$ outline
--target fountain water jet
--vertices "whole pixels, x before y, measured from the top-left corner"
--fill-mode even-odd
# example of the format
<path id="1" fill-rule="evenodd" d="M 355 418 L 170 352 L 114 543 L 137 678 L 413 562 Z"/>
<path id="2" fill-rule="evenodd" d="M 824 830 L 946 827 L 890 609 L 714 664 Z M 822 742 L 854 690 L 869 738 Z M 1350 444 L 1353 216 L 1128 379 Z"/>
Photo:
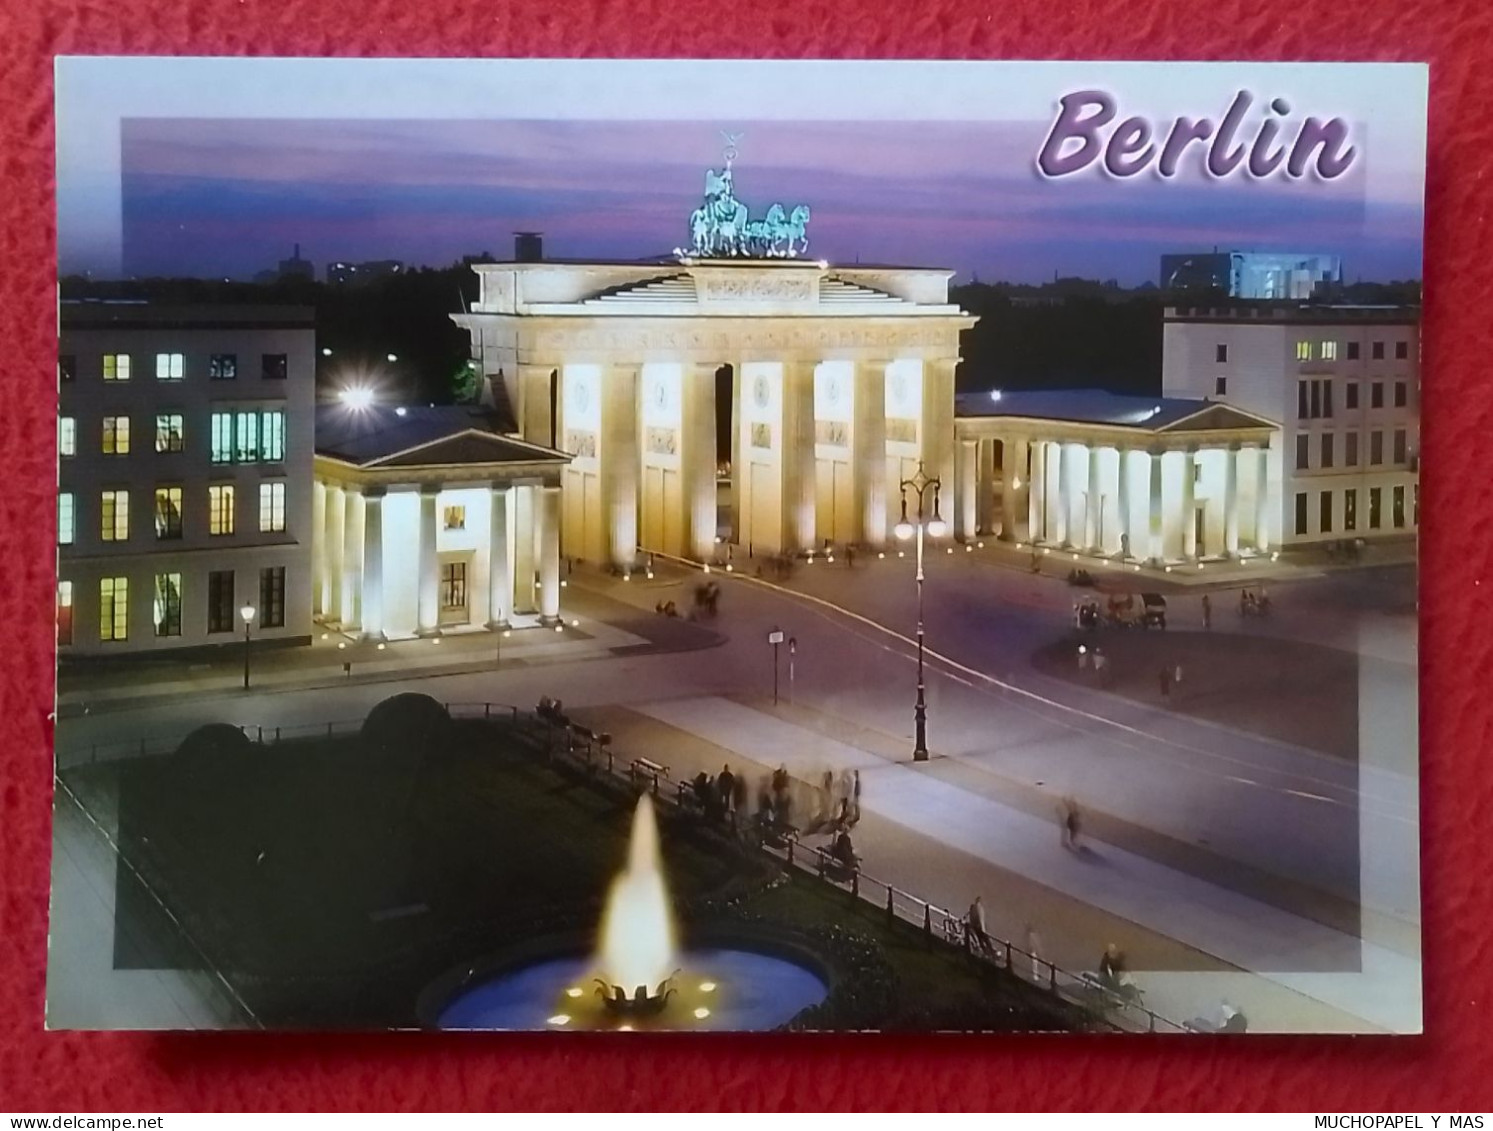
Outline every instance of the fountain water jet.
<path id="1" fill-rule="evenodd" d="M 660 1008 L 667 993 L 666 984 L 674 971 L 675 945 L 666 886 L 660 865 L 658 829 L 650 797 L 645 793 L 640 798 L 634 814 L 626 868 L 611 885 L 602 922 L 599 962 L 604 998 L 610 1004 L 640 1006 L 652 998 Z"/>

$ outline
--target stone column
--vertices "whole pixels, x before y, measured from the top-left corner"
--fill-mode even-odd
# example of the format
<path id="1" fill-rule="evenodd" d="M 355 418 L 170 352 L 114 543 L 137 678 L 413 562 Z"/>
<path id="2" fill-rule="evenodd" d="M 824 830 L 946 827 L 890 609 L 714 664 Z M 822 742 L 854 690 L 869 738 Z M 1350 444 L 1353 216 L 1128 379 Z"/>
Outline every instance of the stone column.
<path id="1" fill-rule="evenodd" d="M 361 486 L 350 486 L 344 490 L 344 515 L 343 561 L 340 620 L 343 631 L 355 630 L 360 626 L 364 547 L 365 505 Z"/>
<path id="2" fill-rule="evenodd" d="M 815 449 L 814 367 L 813 363 L 789 362 L 782 365 L 782 399 L 781 412 L 783 443 L 780 466 L 783 534 L 782 544 L 787 552 L 804 552 L 816 549 L 817 461 Z"/>
<path id="3" fill-rule="evenodd" d="M 418 592 L 418 635 L 431 636 L 437 634 L 439 626 L 439 570 L 437 552 L 437 518 L 436 513 L 437 491 L 431 487 L 421 487 L 419 497 Z"/>
<path id="4" fill-rule="evenodd" d="M 513 581 L 509 561 L 509 529 L 508 514 L 510 493 L 507 487 L 494 484 L 489 487 L 490 516 L 488 572 L 489 600 L 489 619 L 486 626 L 493 631 L 509 628 L 513 605 Z"/>
<path id="5" fill-rule="evenodd" d="M 512 611 L 523 614 L 534 613 L 538 607 L 535 590 L 537 566 L 535 555 L 537 546 L 537 529 L 540 522 L 538 488 L 529 484 L 512 488 L 512 507 L 509 528 L 514 547 L 514 577 Z"/>
<path id="6" fill-rule="evenodd" d="M 1197 452 L 1189 447 L 1182 453 L 1181 468 L 1181 494 L 1182 546 L 1184 558 L 1189 561 L 1197 560 L 1198 552 L 1196 529 L 1195 481 L 1197 462 Z"/>
<path id="7" fill-rule="evenodd" d="M 954 532 L 956 539 L 963 541 L 973 541 L 977 531 L 978 502 L 977 497 L 979 447 L 980 441 L 971 439 L 959 439 L 956 457 L 958 488 L 955 494 Z"/>
<path id="8" fill-rule="evenodd" d="M 1224 545 L 1227 556 L 1232 559 L 1238 557 L 1239 543 L 1238 495 L 1238 463 L 1240 456 L 1239 446 L 1235 444 L 1230 446 L 1225 450 L 1224 513 Z"/>
<path id="9" fill-rule="evenodd" d="M 1047 542 L 1047 521 L 1049 513 L 1047 475 L 1048 443 L 1038 440 L 1031 445 L 1031 479 L 1029 494 L 1029 528 L 1030 540 L 1034 542 Z"/>
<path id="10" fill-rule="evenodd" d="M 717 526 L 716 419 L 715 371 L 713 366 L 685 363 L 682 374 L 681 446 L 681 483 L 683 504 L 686 510 L 685 546 L 687 555 L 699 561 L 708 562 L 713 558 Z"/>
<path id="11" fill-rule="evenodd" d="M 320 479 L 313 482 L 312 549 L 312 579 L 313 617 L 325 617 L 326 567 L 326 486 Z"/>
<path id="12" fill-rule="evenodd" d="M 1131 511 L 1131 502 L 1129 450 L 1121 447 L 1117 449 L 1117 487 L 1119 536 L 1116 543 L 1122 556 L 1134 554 L 1134 541 Z"/>
<path id="13" fill-rule="evenodd" d="M 995 455 L 996 440 L 991 437 L 983 437 L 978 442 L 976 480 L 977 507 L 976 520 L 976 533 L 982 535 L 992 535 L 997 533 L 994 517 Z M 1004 505 L 1005 489 L 1003 485 L 1003 513 L 1009 514 Z"/>
<path id="14" fill-rule="evenodd" d="M 538 526 L 538 547 L 540 583 L 539 604 L 541 624 L 554 625 L 560 622 L 560 588 L 559 541 L 561 489 L 556 486 L 535 487 L 539 504 L 535 509 Z"/>
<path id="15" fill-rule="evenodd" d="M 921 407 L 920 450 L 926 475 L 940 479 L 945 500 L 956 494 L 949 488 L 955 483 L 954 378 L 958 357 L 923 360 L 922 366 L 922 403 Z"/>
<path id="16" fill-rule="evenodd" d="M 520 364 L 517 368 L 519 403 L 513 406 L 524 440 L 541 445 L 563 447 L 563 437 L 555 435 L 556 427 L 551 401 L 552 381 L 560 366 L 544 364 Z"/>
<path id="17" fill-rule="evenodd" d="M 744 426 L 742 365 L 739 360 L 732 363 L 731 466 L 731 485 L 729 519 L 732 543 L 742 544 L 743 525 L 742 508 L 748 475 L 743 459 L 742 441 Z"/>
<path id="18" fill-rule="evenodd" d="M 1058 528 L 1053 534 L 1053 542 L 1057 545 L 1066 546 L 1071 544 L 1072 530 L 1073 497 L 1076 477 L 1075 465 L 1076 461 L 1072 455 L 1075 445 L 1068 443 L 1057 444 L 1057 465 L 1058 509 L 1059 517 Z"/>
<path id="19" fill-rule="evenodd" d="M 1000 537 L 1003 541 L 1023 541 L 1029 537 L 1032 529 L 1031 514 L 1032 483 L 1027 471 L 1030 447 L 1026 439 L 1007 438 L 1003 445 L 1002 477 L 1003 493 L 1003 515 Z"/>
<path id="20" fill-rule="evenodd" d="M 342 608 L 343 555 L 344 545 L 344 490 L 339 486 L 328 485 L 325 494 L 325 535 L 324 539 L 325 571 L 325 590 L 323 600 L 324 619 L 330 622 L 340 619 Z"/>
<path id="21" fill-rule="evenodd" d="M 639 452 L 638 445 L 639 411 L 638 388 L 640 366 L 634 364 L 614 366 L 604 375 L 601 412 L 601 443 L 599 465 L 603 520 L 607 527 L 605 543 L 609 549 L 609 564 L 626 575 L 634 568 L 637 554 Z"/>
<path id="22" fill-rule="evenodd" d="M 1093 553 L 1102 554 L 1104 549 L 1101 543 L 1103 532 L 1103 492 L 1101 478 L 1101 449 L 1093 446 L 1088 446 L 1088 483 L 1085 510 L 1084 537 L 1084 547 Z"/>
<path id="23" fill-rule="evenodd" d="M 887 529 L 886 436 L 886 401 L 885 384 L 886 360 L 856 362 L 854 391 L 853 458 L 854 496 L 859 517 L 860 542 L 869 549 L 880 549 L 885 545 Z"/>
<path id="24" fill-rule="evenodd" d="M 1148 546 L 1147 555 L 1152 564 L 1160 564 L 1164 558 L 1164 528 L 1162 504 L 1163 482 L 1162 453 L 1154 450 L 1148 453 L 1149 468 L 1148 507 Z"/>
<path id="25" fill-rule="evenodd" d="M 1269 526 L 1270 507 L 1269 502 L 1269 467 L 1268 448 L 1261 444 L 1257 449 L 1254 546 L 1259 553 L 1268 552 L 1270 547 Z"/>
<path id="26" fill-rule="evenodd" d="M 384 497 L 384 488 L 370 488 L 365 494 L 363 533 L 363 554 L 361 610 L 362 631 L 364 640 L 380 640 L 383 635 L 383 571 L 382 516 Z"/>

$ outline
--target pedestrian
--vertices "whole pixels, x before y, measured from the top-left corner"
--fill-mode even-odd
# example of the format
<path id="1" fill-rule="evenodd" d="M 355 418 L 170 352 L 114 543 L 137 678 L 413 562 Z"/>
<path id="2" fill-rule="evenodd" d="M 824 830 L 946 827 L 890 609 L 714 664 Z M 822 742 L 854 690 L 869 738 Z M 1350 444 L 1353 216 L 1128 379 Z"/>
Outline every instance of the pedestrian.
<path id="1" fill-rule="evenodd" d="M 1064 847 L 1072 851 L 1079 851 L 1079 838 L 1081 830 L 1081 819 L 1079 810 L 1075 800 L 1070 797 L 1063 800 L 1061 818 L 1061 827 Z"/>
<path id="2" fill-rule="evenodd" d="M 1025 934 L 1026 948 L 1031 959 L 1032 980 L 1039 983 L 1043 981 L 1041 956 L 1043 948 L 1041 937 L 1032 923 L 1028 922 L 1025 928 Z"/>
<path id="3" fill-rule="evenodd" d="M 1166 701 L 1170 697 L 1172 682 L 1172 668 L 1169 666 L 1165 666 L 1160 669 L 1158 675 L 1161 698 Z"/>
<path id="4" fill-rule="evenodd" d="M 1108 989 L 1118 991 L 1123 983 L 1127 967 L 1125 957 L 1116 944 L 1112 942 L 1107 945 L 1100 959 L 1098 972 L 1101 983 Z"/>
<path id="5" fill-rule="evenodd" d="M 852 775 L 852 783 L 850 817 L 850 822 L 852 826 L 859 821 L 861 814 L 861 782 L 859 770 L 853 770 Z"/>
<path id="6" fill-rule="evenodd" d="M 1088 650 L 1086 645 L 1079 645 L 1077 651 L 1077 659 L 1079 670 L 1082 671 L 1087 670 L 1089 663 L 1089 657 Z"/>
<path id="7" fill-rule="evenodd" d="M 1096 647 L 1093 656 L 1093 664 L 1097 679 L 1101 686 L 1107 686 L 1109 662 L 1108 656 Z"/>
<path id="8" fill-rule="evenodd" d="M 1120 541 L 1121 543 L 1121 560 L 1127 560 L 1130 558 L 1130 539 L 1128 533 L 1122 533 Z"/>
<path id="9" fill-rule="evenodd" d="M 720 801 L 724 810 L 728 812 L 732 811 L 735 794 L 735 777 L 727 763 L 723 768 L 716 780 L 716 786 Z"/>
<path id="10" fill-rule="evenodd" d="M 994 957 L 994 946 L 987 932 L 985 916 L 981 896 L 976 896 L 967 913 L 965 925 L 966 931 L 966 947 L 972 951 L 978 950 Z"/>
<path id="11" fill-rule="evenodd" d="M 1172 683 L 1174 692 L 1180 693 L 1180 685 L 1183 679 L 1183 668 L 1181 664 L 1177 663 L 1174 668 L 1172 675 Z"/>
<path id="12" fill-rule="evenodd" d="M 846 546 L 844 551 L 847 569 L 853 569 L 855 561 L 855 552 L 853 546 Z"/>
<path id="13" fill-rule="evenodd" d="M 1209 595 L 1205 593 L 1202 597 L 1201 601 L 1202 621 L 1204 629 L 1208 631 L 1211 627 L 1211 601 Z"/>

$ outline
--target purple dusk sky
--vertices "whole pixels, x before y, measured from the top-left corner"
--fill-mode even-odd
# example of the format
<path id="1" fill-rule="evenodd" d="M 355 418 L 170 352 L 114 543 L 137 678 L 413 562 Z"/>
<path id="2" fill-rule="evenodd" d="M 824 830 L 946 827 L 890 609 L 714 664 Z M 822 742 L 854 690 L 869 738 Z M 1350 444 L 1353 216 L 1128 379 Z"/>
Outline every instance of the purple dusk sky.
<path id="1" fill-rule="evenodd" d="M 506 258 L 516 228 L 544 231 L 547 254 L 559 257 L 631 258 L 664 253 L 686 241 L 688 214 L 701 202 L 706 168 L 721 168 L 722 140 L 717 122 L 397 121 L 126 119 L 122 124 L 123 245 L 125 273 L 247 277 L 289 255 L 293 242 L 322 270 L 328 261 L 396 258 L 412 264 L 442 265 L 484 250 Z M 1422 218 L 1419 200 L 1368 199 L 1360 171 L 1334 182 L 1212 181 L 1204 177 L 1042 180 L 1033 168 L 1048 122 L 791 122 L 742 123 L 735 190 L 756 217 L 774 202 L 811 205 L 810 254 L 836 262 L 863 261 L 949 267 L 962 278 L 1037 282 L 1057 274 L 1155 282 L 1160 254 L 1211 248 L 1321 252 L 1342 254 L 1346 278 L 1386 279 L 1420 277 Z"/>

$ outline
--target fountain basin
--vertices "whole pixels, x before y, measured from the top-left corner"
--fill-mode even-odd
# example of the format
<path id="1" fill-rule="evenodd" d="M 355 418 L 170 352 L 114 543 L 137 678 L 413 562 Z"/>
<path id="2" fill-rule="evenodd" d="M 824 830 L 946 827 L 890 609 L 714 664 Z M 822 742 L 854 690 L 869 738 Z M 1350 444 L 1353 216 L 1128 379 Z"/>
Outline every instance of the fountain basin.
<path id="1" fill-rule="evenodd" d="M 633 1015 L 620 1014 L 608 1008 L 598 990 L 595 957 L 582 955 L 545 959 L 469 979 L 428 1010 L 433 1026 L 445 1030 L 568 1030 L 743 1031 L 776 1029 L 786 1024 L 801 1011 L 824 1000 L 829 991 L 826 978 L 807 963 L 754 950 L 722 947 L 690 950 L 679 957 L 679 969 L 667 985 L 668 997 L 659 1010 Z"/>

